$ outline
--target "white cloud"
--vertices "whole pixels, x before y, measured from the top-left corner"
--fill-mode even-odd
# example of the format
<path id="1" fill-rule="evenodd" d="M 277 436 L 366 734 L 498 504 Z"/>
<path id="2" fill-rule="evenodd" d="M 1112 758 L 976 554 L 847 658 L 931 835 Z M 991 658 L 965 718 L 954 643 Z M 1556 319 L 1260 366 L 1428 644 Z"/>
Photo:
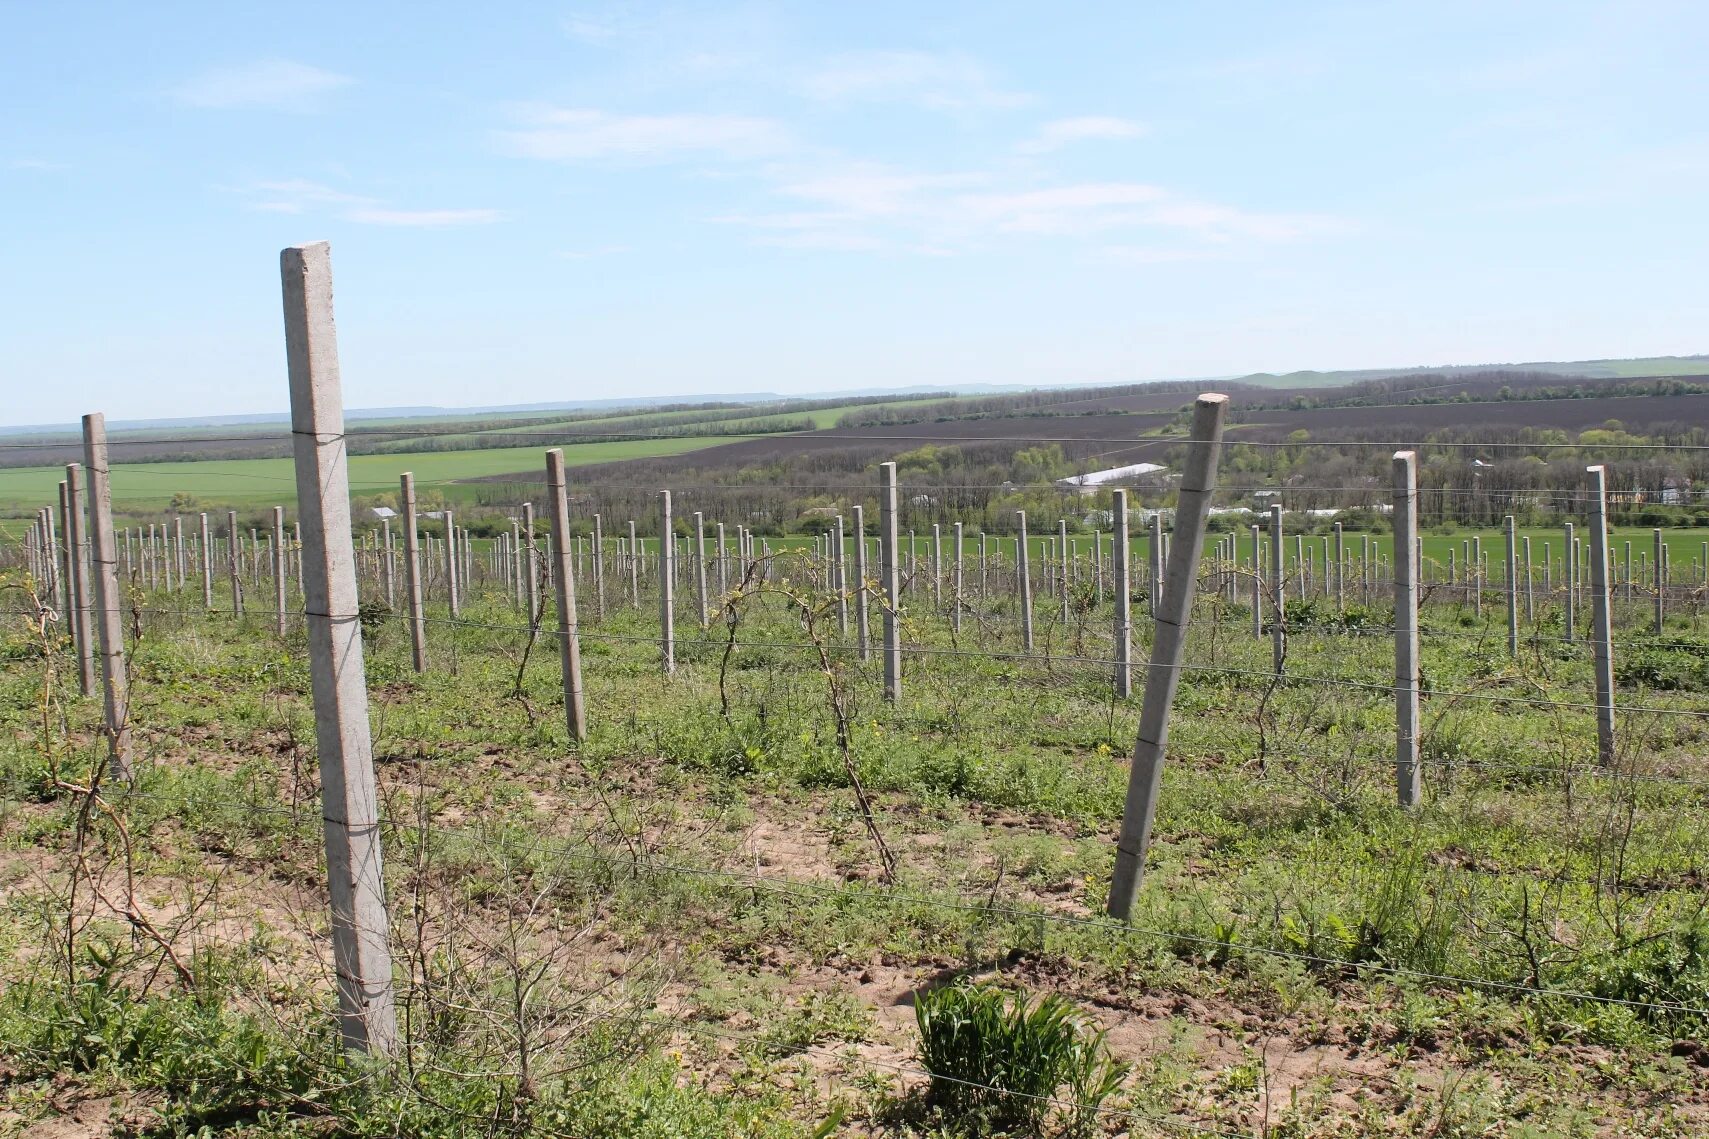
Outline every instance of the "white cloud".
<path id="1" fill-rule="evenodd" d="M 499 132 L 500 147 L 517 156 L 559 161 L 609 158 L 663 160 L 690 157 L 719 157 L 727 159 L 750 159 L 780 152 L 790 145 L 789 133 L 774 120 L 744 116 L 689 113 L 661 115 L 620 115 L 597 110 L 544 108 L 531 111 L 527 128 Z"/>
<path id="2" fill-rule="evenodd" d="M 306 64 L 283 60 L 269 60 L 211 70 L 189 80 L 170 92 L 180 103 L 200 108 L 230 108 L 251 107 L 298 111 L 315 109 L 326 95 L 353 82 L 349 77 Z"/>
<path id="3" fill-rule="evenodd" d="M 502 214 L 498 210 L 481 208 L 458 209 L 399 210 L 381 207 L 362 207 L 345 212 L 344 220 L 362 224 L 389 226 L 438 228 L 442 227 L 493 223 L 501 220 Z"/>
<path id="4" fill-rule="evenodd" d="M 839 250 L 899 249 L 947 254 L 1020 237 L 1085 239 L 1104 234 L 1168 233 L 1187 243 L 1179 249 L 1153 250 L 1142 244 L 1104 246 L 1128 249 L 1125 259 L 1183 260 L 1222 255 L 1243 245 L 1276 243 L 1347 231 L 1347 223 L 1324 215 L 1258 211 L 1193 198 L 1154 184 L 1134 182 L 1086 182 L 1044 186 L 1006 186 L 998 174 L 977 172 L 936 174 L 901 171 L 874 165 L 861 165 L 816 172 L 773 175 L 775 195 L 807 204 L 809 208 L 719 216 L 712 220 L 760 230 L 762 243 Z"/>
<path id="5" fill-rule="evenodd" d="M 252 199 L 250 209 L 295 215 L 316 212 L 328 213 L 348 222 L 371 225 L 432 228 L 493 223 L 504 219 L 499 210 L 479 208 L 399 209 L 379 198 L 340 190 L 318 183 L 300 179 L 258 182 L 246 189 Z"/>
<path id="6" fill-rule="evenodd" d="M 1033 138 L 1019 144 L 1016 149 L 1023 153 L 1045 153 L 1075 142 L 1091 140 L 1122 140 L 1140 137 L 1148 131 L 1143 124 L 1131 120 L 1107 116 L 1085 116 L 1055 120 L 1045 124 Z"/>
<path id="7" fill-rule="evenodd" d="M 812 98 L 828 101 L 890 101 L 911 103 L 936 109 L 1018 106 L 1030 101 L 1027 95 L 999 90 L 979 65 L 963 56 L 910 51 L 878 51 L 853 53 L 833 57 L 803 81 L 802 88 Z"/>

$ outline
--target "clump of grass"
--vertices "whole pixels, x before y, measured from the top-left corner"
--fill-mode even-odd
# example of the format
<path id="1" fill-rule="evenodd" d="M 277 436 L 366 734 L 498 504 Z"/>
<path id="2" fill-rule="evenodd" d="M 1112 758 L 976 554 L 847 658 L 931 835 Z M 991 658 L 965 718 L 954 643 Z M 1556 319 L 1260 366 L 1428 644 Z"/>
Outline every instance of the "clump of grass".
<path id="1" fill-rule="evenodd" d="M 916 1005 L 921 1060 L 932 1077 L 927 1099 L 943 1119 L 966 1134 L 1044 1134 L 1052 1119 L 1061 1135 L 1088 1135 L 1105 1100 L 1118 1088 L 1128 1069 L 1110 1057 L 1103 1033 L 1088 1026 L 1071 1003 L 1055 993 L 1036 1000 L 992 986 L 962 983 L 919 994 Z"/>

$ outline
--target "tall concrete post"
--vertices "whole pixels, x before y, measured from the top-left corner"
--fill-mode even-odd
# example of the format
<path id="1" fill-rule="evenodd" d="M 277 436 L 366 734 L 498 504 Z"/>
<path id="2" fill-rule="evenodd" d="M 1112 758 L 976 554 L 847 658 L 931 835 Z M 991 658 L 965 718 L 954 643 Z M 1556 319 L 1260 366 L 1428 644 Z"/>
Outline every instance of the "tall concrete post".
<path id="1" fill-rule="evenodd" d="M 636 522 L 632 519 L 628 521 L 628 564 L 631 607 L 639 609 L 639 584 L 640 548 L 637 538 Z"/>
<path id="2" fill-rule="evenodd" d="M 1023 652 L 1031 654 L 1034 646 L 1034 637 L 1030 566 L 1030 555 L 1026 511 L 1016 511 L 1018 532 L 1017 539 L 1017 580 L 1019 596 Z"/>
<path id="3" fill-rule="evenodd" d="M 1059 591 L 1061 600 L 1060 621 L 1065 626 L 1069 623 L 1071 583 L 1070 578 L 1071 561 L 1065 519 L 1059 519 L 1058 537 Z"/>
<path id="4" fill-rule="evenodd" d="M 577 741 L 585 740 L 587 733 L 585 699 L 580 656 L 575 589 L 571 564 L 567 484 L 562 449 L 554 448 L 546 451 L 546 469 L 551 520 L 551 554 L 557 605 L 557 625 L 562 682 L 565 701 L 567 727 L 572 738 Z"/>
<path id="5" fill-rule="evenodd" d="M 1531 541 L 1528 535 L 1522 539 L 1523 572 L 1526 610 L 1526 623 L 1533 626 L 1533 635 L 1535 635 L 1535 599 L 1533 579 Z"/>
<path id="6" fill-rule="evenodd" d="M 1279 675 L 1284 671 L 1286 644 L 1285 615 L 1285 599 L 1283 589 L 1283 518 L 1281 505 L 1277 502 L 1270 507 L 1271 555 L 1269 566 L 1272 622 L 1271 631 L 1273 672 Z"/>
<path id="7" fill-rule="evenodd" d="M 881 484 L 880 497 L 881 533 L 884 682 L 884 696 L 893 705 L 900 704 L 902 689 L 900 566 L 899 550 L 897 469 L 894 461 L 880 464 Z"/>
<path id="8" fill-rule="evenodd" d="M 849 629 L 848 589 L 844 515 L 836 514 L 831 555 L 832 587 L 837 599 L 838 629 L 840 637 L 846 640 Z"/>
<path id="9" fill-rule="evenodd" d="M 1113 491 L 1112 593 L 1115 607 L 1114 614 L 1115 664 L 1114 685 L 1116 698 L 1125 699 L 1132 696 L 1132 631 L 1130 549 L 1127 491 L 1119 489 Z"/>
<path id="10" fill-rule="evenodd" d="M 702 511 L 695 511 L 693 515 L 694 521 L 694 560 L 696 589 L 700 628 L 704 630 L 708 628 L 709 620 L 707 585 L 706 545 L 704 515 Z"/>
<path id="11" fill-rule="evenodd" d="M 1655 597 L 1654 608 L 1654 631 L 1658 636 L 1664 632 L 1665 606 L 1665 598 L 1667 586 L 1666 559 L 1667 550 L 1664 541 L 1663 531 L 1656 527 L 1653 531 Z"/>
<path id="12" fill-rule="evenodd" d="M 128 781 L 133 777 L 131 736 L 128 715 L 128 674 L 124 651 L 117 553 L 114 537 L 107 446 L 103 413 L 90 413 L 82 418 L 86 470 L 88 475 L 88 510 L 94 602 L 102 666 L 104 705 L 104 731 L 109 743 L 109 766 L 112 776 Z"/>
<path id="13" fill-rule="evenodd" d="M 593 516 L 593 535 L 592 558 L 594 585 L 594 597 L 596 609 L 596 618 L 603 621 L 605 614 L 606 598 L 603 517 L 596 512 Z"/>
<path id="14" fill-rule="evenodd" d="M 1415 554 L 1418 526 L 1417 509 L 1416 454 L 1411 451 L 1395 452 L 1392 462 L 1393 494 L 1392 514 L 1396 555 L 1394 563 L 1394 603 L 1396 631 L 1394 696 L 1397 716 L 1395 770 L 1398 803 L 1404 807 L 1416 807 L 1421 800 L 1421 774 L 1419 744 L 1420 689 L 1417 560 Z"/>
<path id="15" fill-rule="evenodd" d="M 286 598 L 286 567 L 288 554 L 285 542 L 284 508 L 276 505 L 273 509 L 272 549 L 273 561 L 273 578 L 275 614 L 275 633 L 283 638 L 287 633 Z M 354 575 L 354 562 L 352 562 L 352 572 Z"/>
<path id="16" fill-rule="evenodd" d="M 1587 467 L 1590 478 L 1590 563 L 1593 609 L 1593 660 L 1599 764 L 1611 768 L 1615 762 L 1614 677 L 1612 657 L 1611 604 L 1608 568 L 1609 560 L 1606 500 L 1606 470 L 1602 465 Z"/>
<path id="17" fill-rule="evenodd" d="M 525 576 L 524 600 L 528 607 L 528 622 L 531 633 L 537 632 L 542 612 L 540 589 L 540 562 L 535 530 L 535 514 L 532 502 L 524 502 L 521 507 L 522 513 L 521 526 L 524 538 L 523 565 Z"/>
<path id="18" fill-rule="evenodd" d="M 66 465 L 66 483 L 69 508 L 66 527 L 66 540 L 70 558 L 70 583 L 72 591 L 72 619 L 78 660 L 79 691 L 84 697 L 93 694 L 95 681 L 94 652 L 96 634 L 93 625 L 91 575 L 87 558 L 88 541 L 84 531 L 84 506 L 82 500 L 82 468 L 77 462 Z"/>
<path id="19" fill-rule="evenodd" d="M 445 536 L 443 546 L 446 592 L 450 617 L 454 620 L 460 617 L 459 544 L 457 530 L 454 520 L 454 512 L 448 509 L 444 513 Z"/>
<path id="20" fill-rule="evenodd" d="M 1163 533 L 1161 510 L 1153 512 L 1149 520 L 1148 555 L 1148 564 L 1150 607 L 1152 613 L 1160 612 L 1163 602 L 1165 585 L 1164 574 Z"/>
<path id="21" fill-rule="evenodd" d="M 315 715 L 341 1033 L 348 1049 L 388 1055 L 397 1044 L 379 823 L 363 662 L 363 648 L 349 510 L 349 489 L 342 398 L 333 320 L 329 247 L 319 243 L 283 250 L 281 260 L 298 510 L 303 524 L 305 613 Z"/>
<path id="22" fill-rule="evenodd" d="M 1565 603 L 1564 614 L 1566 643 L 1576 642 L 1577 558 L 1578 540 L 1575 536 L 1575 528 L 1573 522 L 1567 522 L 1564 527 L 1563 562 L 1563 583 L 1565 587 Z"/>
<path id="23" fill-rule="evenodd" d="M 242 555 L 235 511 L 228 510 L 228 566 L 229 582 L 232 601 L 232 611 L 234 618 L 241 617 L 243 613 Z"/>
<path id="24" fill-rule="evenodd" d="M 661 632 L 661 660 L 664 673 L 669 675 L 675 672 L 674 645 L 674 537 L 670 491 L 660 491 L 661 520 L 659 561 Z"/>
<path id="25" fill-rule="evenodd" d="M 1168 581 L 1161 611 L 1154 615 L 1155 633 L 1132 760 L 1108 906 L 1110 916 L 1127 920 L 1141 884 L 1167 750 L 1169 713 L 1179 680 L 1187 630 L 1197 585 L 1197 568 L 1215 483 L 1227 396 L 1206 393 L 1195 401 L 1192 431 L 1175 513 L 1175 539 L 1168 566 Z"/>
<path id="26" fill-rule="evenodd" d="M 383 519 L 383 548 L 381 556 L 381 566 L 385 600 L 388 610 L 395 611 L 396 605 L 394 560 L 393 562 L 394 545 L 391 518 Z"/>
<path id="27" fill-rule="evenodd" d="M 427 666 L 422 570 L 416 499 L 412 472 L 403 472 L 400 476 L 400 505 L 403 517 L 403 537 L 406 598 L 412 649 L 412 662 L 415 673 L 424 673 Z"/>
<path id="28" fill-rule="evenodd" d="M 203 511 L 199 516 L 199 538 L 203 599 L 204 609 L 211 610 L 213 606 L 213 570 L 212 566 L 213 546 L 207 514 Z"/>
<path id="29" fill-rule="evenodd" d="M 860 503 L 852 506 L 853 524 L 853 539 L 857 585 L 854 599 L 855 603 L 856 629 L 859 657 L 863 662 L 870 660 L 870 637 L 867 551 L 864 527 L 864 508 Z"/>
<path id="30" fill-rule="evenodd" d="M 1250 536 L 1252 544 L 1251 575 L 1251 618 L 1252 634 L 1255 639 L 1261 638 L 1263 634 L 1263 589 L 1261 531 L 1259 523 L 1252 523 L 1250 527 Z"/>
<path id="31" fill-rule="evenodd" d="M 953 525 L 952 632 L 959 634 L 962 624 L 962 613 L 964 606 L 964 524 L 958 520 Z"/>
<path id="32" fill-rule="evenodd" d="M 1507 515 L 1504 520 L 1505 538 L 1505 583 L 1508 629 L 1508 645 L 1510 657 L 1517 659 L 1518 651 L 1518 579 L 1516 522 L 1513 515 Z"/>

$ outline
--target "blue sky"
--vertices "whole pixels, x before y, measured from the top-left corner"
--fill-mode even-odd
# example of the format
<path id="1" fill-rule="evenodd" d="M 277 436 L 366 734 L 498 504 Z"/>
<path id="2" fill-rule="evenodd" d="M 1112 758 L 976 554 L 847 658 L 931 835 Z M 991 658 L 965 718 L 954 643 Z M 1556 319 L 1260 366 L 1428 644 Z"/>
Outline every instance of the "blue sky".
<path id="1" fill-rule="evenodd" d="M 1709 5 L 1699 3 L 1321 3 L 925 4 L 685 4 L 0 4 L 0 224 L 3 423 L 64 421 L 91 409 L 119 418 L 280 410 L 286 405 L 276 252 L 301 240 L 332 240 L 348 404 L 485 404 L 649 394 L 823 390 L 920 384 L 1117 382 L 1276 370 L 1666 354 L 1709 351 L 1709 120 Z"/>

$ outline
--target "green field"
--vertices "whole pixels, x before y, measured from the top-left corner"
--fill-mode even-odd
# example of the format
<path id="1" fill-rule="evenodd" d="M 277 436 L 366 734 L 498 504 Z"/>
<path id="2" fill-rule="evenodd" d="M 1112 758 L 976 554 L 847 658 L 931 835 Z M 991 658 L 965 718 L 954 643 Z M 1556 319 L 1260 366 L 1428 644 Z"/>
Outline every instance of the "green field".
<path id="1" fill-rule="evenodd" d="M 154 463 L 112 465 L 113 497 L 117 510 L 134 512 L 163 510 L 174 494 L 182 493 L 213 503 L 251 506 L 295 502 L 294 462 L 286 458 Z M 401 472 L 414 471 L 419 489 L 442 488 L 462 480 L 543 471 L 543 446 L 465 451 L 353 456 L 350 460 L 351 493 L 356 496 L 396 491 Z M 719 437 L 686 437 L 577 444 L 565 448 L 566 465 L 574 466 L 680 454 L 729 441 Z M 65 471 L 59 467 L 0 468 L 0 507 L 26 510 L 53 502 Z"/>

